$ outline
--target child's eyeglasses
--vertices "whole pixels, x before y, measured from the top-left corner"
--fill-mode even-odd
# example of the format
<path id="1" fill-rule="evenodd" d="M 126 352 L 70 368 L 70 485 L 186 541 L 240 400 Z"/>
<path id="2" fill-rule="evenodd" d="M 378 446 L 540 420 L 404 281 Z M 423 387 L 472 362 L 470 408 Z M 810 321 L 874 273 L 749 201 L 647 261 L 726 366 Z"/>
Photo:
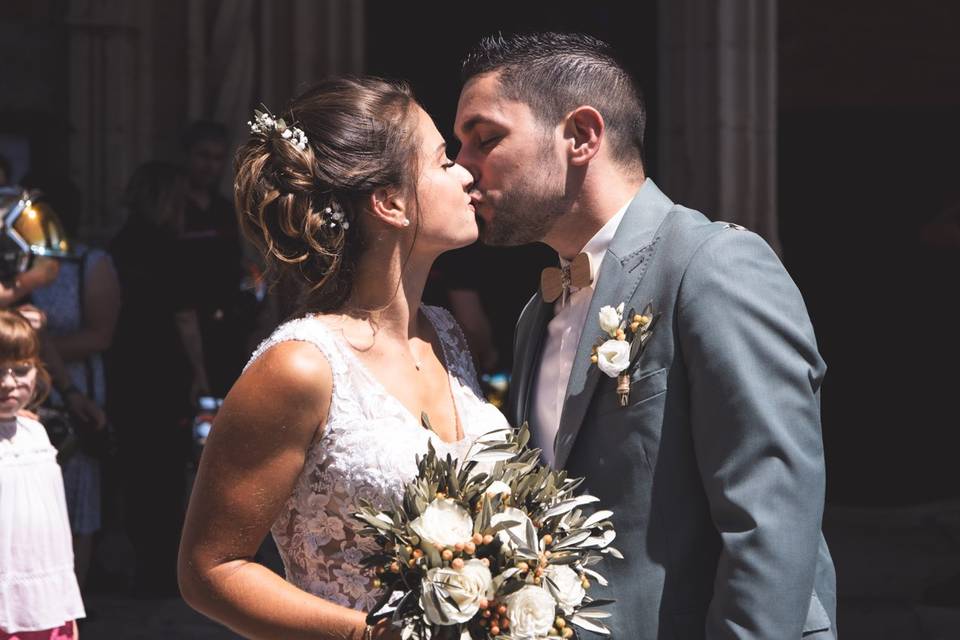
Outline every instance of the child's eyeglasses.
<path id="1" fill-rule="evenodd" d="M 6 367 L 0 366 L 0 380 L 5 379 L 8 374 L 11 374 L 15 379 L 22 380 L 27 378 L 34 371 L 35 367 L 33 364 L 25 363 L 21 363 Z"/>

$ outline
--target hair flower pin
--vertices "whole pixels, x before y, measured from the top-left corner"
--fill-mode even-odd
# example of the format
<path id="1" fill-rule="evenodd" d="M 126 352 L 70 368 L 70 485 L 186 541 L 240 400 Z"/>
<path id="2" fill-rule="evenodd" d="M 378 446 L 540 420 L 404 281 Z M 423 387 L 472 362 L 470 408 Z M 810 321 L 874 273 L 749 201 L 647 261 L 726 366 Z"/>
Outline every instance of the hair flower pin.
<path id="1" fill-rule="evenodd" d="M 266 135 L 272 131 L 278 132 L 283 139 L 287 140 L 296 146 L 299 150 L 306 150 L 307 146 L 308 140 L 303 130 L 297 127 L 287 124 L 283 118 L 275 118 L 264 106 L 264 110 L 257 109 L 254 113 L 254 119 L 247 122 L 252 133 Z"/>
<path id="2" fill-rule="evenodd" d="M 641 315 L 631 309 L 624 318 L 624 303 L 621 302 L 617 307 L 607 306 L 602 307 L 599 313 L 599 325 L 605 335 L 601 336 L 593 347 L 590 361 L 609 377 L 616 377 L 618 381 L 617 390 L 620 406 L 625 407 L 629 402 L 630 374 L 637 364 L 644 347 L 649 338 L 658 315 L 653 313 L 652 305 L 648 304 Z"/>
<path id="3" fill-rule="evenodd" d="M 331 200 L 331 204 L 323 209 L 320 213 L 326 220 L 326 223 L 329 227 L 334 228 L 339 224 L 345 231 L 349 229 L 350 225 L 349 221 L 345 219 L 345 215 L 342 209 L 335 200 Z"/>

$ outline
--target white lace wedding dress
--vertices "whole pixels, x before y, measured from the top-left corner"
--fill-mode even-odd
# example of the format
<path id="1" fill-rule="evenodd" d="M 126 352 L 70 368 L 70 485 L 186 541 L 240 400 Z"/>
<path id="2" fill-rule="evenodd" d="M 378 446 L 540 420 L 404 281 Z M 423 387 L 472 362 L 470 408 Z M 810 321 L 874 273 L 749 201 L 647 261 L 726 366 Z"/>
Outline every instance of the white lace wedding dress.
<path id="1" fill-rule="evenodd" d="M 417 474 L 415 456 L 426 452 L 429 440 L 440 454 L 462 459 L 472 441 L 483 434 L 508 426 L 502 413 L 483 399 L 469 350 L 460 328 L 447 310 L 423 305 L 423 311 L 439 337 L 449 374 L 450 388 L 465 438 L 449 445 L 421 425 L 419 420 L 370 373 L 341 335 L 328 327 L 321 319 L 310 316 L 289 321 L 278 328 L 253 354 L 251 363 L 272 346 L 284 341 L 295 340 L 313 343 L 327 358 L 333 373 L 332 400 L 325 428 L 309 449 L 302 473 L 272 532 L 283 561 L 287 580 L 304 590 L 331 601 L 360 610 L 368 610 L 376 604 L 376 593 L 368 573 L 359 566 L 360 559 L 371 550 L 371 540 L 354 535 L 359 526 L 352 517 L 360 497 L 382 508 L 403 495 L 404 485 Z"/>

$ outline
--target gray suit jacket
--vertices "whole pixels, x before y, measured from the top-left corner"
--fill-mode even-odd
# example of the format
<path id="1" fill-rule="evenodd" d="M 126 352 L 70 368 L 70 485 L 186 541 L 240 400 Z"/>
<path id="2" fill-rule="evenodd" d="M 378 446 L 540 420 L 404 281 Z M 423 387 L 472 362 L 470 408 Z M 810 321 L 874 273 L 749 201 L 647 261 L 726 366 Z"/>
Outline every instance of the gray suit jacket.
<path id="1" fill-rule="evenodd" d="M 772 640 L 836 636 L 835 570 L 821 531 L 825 481 L 818 392 L 825 371 L 801 294 L 772 250 L 756 235 L 737 226 L 711 222 L 700 213 L 673 204 L 648 178 L 628 209 L 602 263 L 569 383 L 555 443 L 534 442 L 539 448 L 555 447 L 557 467 L 586 478 L 586 489 L 612 510 L 624 561 L 611 560 L 600 566 L 611 586 L 591 588 L 592 596 L 617 598 L 610 627 L 618 640 L 762 638 Z M 648 302 L 661 314 L 633 376 L 628 407 L 618 406 L 615 381 L 590 364 L 590 348 L 600 333 L 597 319 L 600 306 L 624 303 L 641 311 Z M 517 425 L 530 420 L 532 395 L 545 327 L 553 312 L 537 294 L 527 305 L 518 321 L 509 413 Z"/>

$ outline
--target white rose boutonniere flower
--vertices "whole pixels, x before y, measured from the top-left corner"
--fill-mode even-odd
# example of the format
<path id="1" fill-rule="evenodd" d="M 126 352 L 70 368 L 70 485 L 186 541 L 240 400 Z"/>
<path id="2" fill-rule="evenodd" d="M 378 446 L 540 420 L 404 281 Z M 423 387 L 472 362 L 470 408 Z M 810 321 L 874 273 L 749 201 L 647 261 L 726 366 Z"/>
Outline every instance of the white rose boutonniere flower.
<path id="1" fill-rule="evenodd" d="M 600 338 L 594 345 L 591 360 L 605 375 L 618 378 L 617 390 L 620 406 L 627 406 L 630 387 L 629 370 L 636 361 L 651 334 L 653 325 L 656 319 L 652 312 L 652 307 L 648 304 L 643 314 L 637 314 L 631 309 L 624 320 L 624 308 L 625 304 L 621 302 L 617 307 L 603 306 L 599 313 L 599 326 L 606 336 Z"/>
<path id="2" fill-rule="evenodd" d="M 607 375 L 611 377 L 616 377 L 629 366 L 630 346 L 628 342 L 620 340 L 608 340 L 598 347 L 597 352 L 597 366 Z"/>
<path id="3" fill-rule="evenodd" d="M 540 587 L 532 586 L 525 586 L 506 598 L 510 626 L 510 636 L 515 640 L 538 640 L 546 637 L 550 631 L 556 616 L 556 602 L 549 592 Z"/>
<path id="4" fill-rule="evenodd" d="M 435 568 L 428 571 L 423 581 L 421 604 L 428 622 L 439 625 L 448 625 L 466 622 L 473 618 L 478 612 L 481 600 L 486 597 L 492 581 L 491 570 L 480 560 L 474 559 L 465 563 L 461 569 L 445 568 Z"/>
<path id="5" fill-rule="evenodd" d="M 620 313 L 613 307 L 608 305 L 602 307 L 599 313 L 599 320 L 600 328 L 612 338 L 616 336 L 617 332 L 621 327 L 622 318 Z"/>
<path id="6" fill-rule="evenodd" d="M 473 534 L 473 521 L 469 513 L 457 504 L 456 500 L 448 499 L 434 499 L 426 508 L 421 515 L 410 523 L 410 528 L 425 541 L 436 545 L 451 546 L 467 541 Z"/>

